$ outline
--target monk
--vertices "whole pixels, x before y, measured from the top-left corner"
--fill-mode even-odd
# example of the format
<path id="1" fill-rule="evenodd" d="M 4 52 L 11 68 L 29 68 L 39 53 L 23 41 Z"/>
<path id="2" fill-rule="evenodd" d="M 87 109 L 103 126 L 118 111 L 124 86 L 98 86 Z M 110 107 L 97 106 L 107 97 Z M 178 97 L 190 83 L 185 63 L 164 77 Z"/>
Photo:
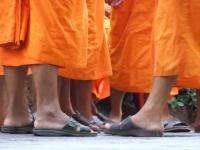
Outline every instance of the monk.
<path id="1" fill-rule="evenodd" d="M 86 119 L 89 124 L 94 124 L 99 126 L 103 124 L 97 117 L 93 115 L 92 110 L 92 85 L 93 81 L 99 79 L 110 76 L 112 74 L 111 67 L 109 52 L 107 46 L 107 45 L 104 34 L 104 1 L 100 0 L 87 0 L 88 13 L 89 19 L 88 29 L 89 33 L 88 40 L 88 55 L 87 60 L 88 60 L 86 68 L 82 69 L 76 69 L 70 68 L 64 69 L 60 71 L 60 75 L 66 78 L 69 78 L 74 79 L 70 81 L 71 87 L 71 96 L 72 106 L 74 107 L 75 111 L 77 111 Z"/>
<path id="2" fill-rule="evenodd" d="M 171 89 L 174 85 L 182 87 L 186 87 L 195 88 L 199 89 L 200 85 L 199 79 L 200 73 L 199 67 L 200 65 L 200 47 L 199 42 L 200 28 L 197 21 L 200 19 L 200 3 L 196 0 L 192 1 L 186 0 L 158 0 L 158 7 L 156 11 L 154 27 L 154 42 L 155 46 L 154 57 L 154 80 L 152 90 L 143 108 L 135 115 L 124 120 L 119 124 L 107 125 L 108 133 L 113 134 L 128 136 L 162 136 L 163 130 L 163 126 L 161 122 L 162 108 L 163 105 L 166 101 Z"/>
<path id="3" fill-rule="evenodd" d="M 81 125 L 61 111 L 58 98 L 57 81 L 58 68 L 67 66 L 81 68 L 86 66 L 87 46 L 87 15 L 86 4 L 84 0 L 73 0 L 51 1 L 46 0 L 40 1 L 19 0 L 15 1 L 11 0 L 3 0 L 0 4 L 1 11 L 0 14 L 0 28 L 1 34 L 0 39 L 0 43 L 2 50 L 2 65 L 4 66 L 5 76 L 5 80 L 9 96 L 7 113 L 2 128 L 2 132 L 7 133 L 33 133 L 34 135 L 45 136 L 97 136 L 89 128 Z M 34 121 L 28 109 L 24 96 L 24 87 L 28 66 L 32 69 L 37 102 L 37 109 L 36 118 Z"/>
<path id="4" fill-rule="evenodd" d="M 132 1 L 124 1 L 124 6 L 114 7 L 113 8 L 111 20 L 112 27 L 109 39 L 110 43 L 111 55 L 112 64 L 114 72 L 113 76 L 111 78 L 111 88 L 112 86 L 111 95 L 111 109 L 109 117 L 109 122 L 120 122 L 122 118 L 123 114 L 122 109 L 122 103 L 124 98 L 125 92 L 136 93 L 149 93 L 151 88 L 152 79 L 153 73 L 152 69 L 153 67 L 153 59 L 152 40 L 149 38 L 152 37 L 152 30 L 153 14 L 155 10 L 155 1 L 148 2 L 146 5 L 142 4 L 146 7 L 150 7 L 152 8 L 147 10 L 150 12 L 145 14 L 139 9 L 141 5 L 137 4 L 132 8 L 128 7 Z M 166 103 L 163 109 L 165 110 L 162 116 L 162 120 L 166 126 L 165 131 L 176 132 L 180 131 L 185 132 L 191 131 L 190 129 L 185 123 L 181 123 L 178 119 L 171 116 L 168 109 L 168 105 Z M 121 11 L 125 11 L 127 15 L 131 15 L 125 25 L 121 24 L 121 22 L 125 22 L 124 19 L 126 18 L 119 18 Z M 142 31 L 132 34 L 128 31 L 128 27 L 134 27 L 134 29 L 141 28 L 143 27 L 146 31 L 144 32 Z M 145 22 L 136 21 L 142 17 L 149 18 L 146 22 L 150 22 L 151 26 L 144 26 Z M 179 93 L 175 87 L 171 93 L 173 95 Z M 136 18 L 134 14 L 139 12 L 143 13 L 138 14 Z M 144 68 L 140 67 L 141 64 L 145 65 Z M 128 12 L 127 9 L 133 10 L 132 12 Z M 133 20 L 136 24 L 131 24 Z M 142 55 L 140 53 L 144 53 L 148 55 Z M 173 130 L 171 125 L 175 125 Z M 145 38 L 139 38 L 143 36 L 143 37 L 148 36 Z M 126 55 L 132 53 L 134 55 Z M 119 58 L 122 61 L 118 61 Z M 147 29 L 149 32 L 147 33 Z M 125 15 L 125 13 L 122 14 Z M 143 42 L 143 44 L 140 43 Z"/>
<path id="5" fill-rule="evenodd" d="M 153 71 L 152 72 L 153 64 L 153 57 L 152 42 L 153 18 L 155 10 L 155 0 L 151 0 L 147 2 L 136 1 L 130 0 L 126 0 L 120 2 L 117 6 L 113 5 L 118 2 L 114 1 L 112 2 L 111 23 L 111 30 L 109 36 L 109 46 L 111 53 L 111 59 L 113 71 L 113 74 L 110 79 L 111 89 L 111 110 L 109 118 L 113 122 L 121 122 L 122 110 L 121 108 L 123 99 L 125 92 L 145 93 L 149 93 L 151 88 Z"/>

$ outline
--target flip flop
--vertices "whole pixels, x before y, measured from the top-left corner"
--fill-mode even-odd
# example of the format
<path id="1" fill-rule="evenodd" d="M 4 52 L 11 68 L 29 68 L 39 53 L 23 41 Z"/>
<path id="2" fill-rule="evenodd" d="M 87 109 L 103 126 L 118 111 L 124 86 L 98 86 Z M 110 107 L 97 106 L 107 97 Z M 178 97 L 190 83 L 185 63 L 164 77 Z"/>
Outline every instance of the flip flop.
<path id="1" fill-rule="evenodd" d="M 93 116 L 89 119 L 88 120 L 90 124 L 96 125 L 101 128 L 104 124 L 104 122 L 102 122 L 97 116 Z"/>
<path id="2" fill-rule="evenodd" d="M 78 112 L 76 112 L 76 113 L 72 115 L 72 119 L 73 118 L 78 122 L 86 126 L 89 126 L 90 125 L 87 119 Z"/>
<path id="3" fill-rule="evenodd" d="M 141 137 L 160 137 L 164 134 L 160 131 L 150 131 L 142 128 L 138 126 L 133 123 L 131 118 L 128 118 L 124 120 L 120 123 L 115 123 L 111 125 L 110 129 L 106 129 L 103 131 L 107 134 L 122 136 L 126 136 Z"/>
<path id="4" fill-rule="evenodd" d="M 76 112 L 76 113 L 71 116 L 75 119 L 75 120 L 81 124 L 82 124 L 89 127 L 95 131 L 98 132 L 100 132 L 100 128 L 96 125 L 90 123 L 92 122 L 90 122 L 83 116 L 78 112 Z"/>
<path id="5" fill-rule="evenodd" d="M 32 133 L 34 126 L 34 121 L 32 121 L 32 122 L 26 125 L 20 127 L 10 126 L 3 126 L 1 127 L 1 131 L 2 133 L 17 134 L 32 134 Z"/>
<path id="6" fill-rule="evenodd" d="M 179 119 L 175 118 L 171 118 L 163 122 L 164 126 L 164 132 L 176 132 L 174 133 L 179 132 L 190 132 L 191 130 L 191 129 L 187 124 L 180 121 Z"/>
<path id="7" fill-rule="evenodd" d="M 99 112 L 98 112 L 95 114 L 101 121 L 106 122 L 112 122 L 110 119 L 103 114 Z"/>
<path id="8" fill-rule="evenodd" d="M 60 129 L 48 128 L 34 128 L 33 130 L 33 134 L 36 136 L 48 136 L 46 137 L 55 136 L 66 136 L 83 137 L 93 137 L 97 136 L 97 133 L 92 131 L 90 128 L 82 125 L 77 122 L 72 118 L 70 118 L 64 127 Z"/>
<path id="9" fill-rule="evenodd" d="M 194 129 L 195 133 L 200 133 L 200 127 L 195 127 Z"/>

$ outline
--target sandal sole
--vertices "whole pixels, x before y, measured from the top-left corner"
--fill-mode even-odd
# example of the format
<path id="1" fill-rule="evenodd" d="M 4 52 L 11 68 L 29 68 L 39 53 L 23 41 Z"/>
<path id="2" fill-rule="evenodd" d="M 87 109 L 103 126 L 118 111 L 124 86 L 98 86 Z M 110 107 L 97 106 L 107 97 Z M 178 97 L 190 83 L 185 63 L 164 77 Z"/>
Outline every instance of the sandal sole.
<path id="1" fill-rule="evenodd" d="M 48 136 L 46 137 L 53 136 L 57 136 L 55 137 L 62 136 L 66 136 L 81 137 L 93 137 L 97 136 L 97 133 L 76 133 L 68 130 L 56 129 L 33 129 L 33 134 L 36 136 Z"/>

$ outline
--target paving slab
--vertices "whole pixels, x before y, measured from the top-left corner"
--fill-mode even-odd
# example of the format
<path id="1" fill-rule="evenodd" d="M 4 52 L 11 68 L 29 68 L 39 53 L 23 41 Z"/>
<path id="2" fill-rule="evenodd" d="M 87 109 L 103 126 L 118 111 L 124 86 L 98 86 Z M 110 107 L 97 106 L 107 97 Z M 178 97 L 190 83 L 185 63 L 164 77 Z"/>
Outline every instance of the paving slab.
<path id="1" fill-rule="evenodd" d="M 200 134 L 195 133 L 191 132 L 189 133 L 185 133 L 165 134 L 164 137 L 157 138 L 147 137 L 149 138 L 128 137 L 124 137 L 110 136 L 103 134 L 96 137 L 83 137 L 79 138 L 75 137 L 36 137 L 32 135 L 22 135 L 0 134 L 0 150 L 148 150 L 200 150 Z"/>

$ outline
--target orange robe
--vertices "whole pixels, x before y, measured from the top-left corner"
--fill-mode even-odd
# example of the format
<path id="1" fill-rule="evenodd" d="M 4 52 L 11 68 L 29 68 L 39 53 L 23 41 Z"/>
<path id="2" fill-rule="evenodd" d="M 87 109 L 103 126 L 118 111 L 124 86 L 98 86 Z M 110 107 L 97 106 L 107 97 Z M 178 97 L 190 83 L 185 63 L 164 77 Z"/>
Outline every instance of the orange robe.
<path id="1" fill-rule="evenodd" d="M 4 67 L 0 66 L 0 76 L 3 75 L 4 75 L 3 68 Z"/>
<path id="2" fill-rule="evenodd" d="M 111 59 L 113 71 L 113 75 L 110 80 L 111 87 L 118 90 L 126 92 L 149 92 L 151 88 L 152 84 L 153 72 L 153 51 L 152 47 L 153 43 L 152 37 L 153 25 L 153 21 L 156 5 L 156 0 L 125 0 L 121 5 L 115 8 L 112 8 L 111 17 L 111 29 L 109 37 L 109 42 L 111 54 Z"/>
<path id="3" fill-rule="evenodd" d="M 93 86 L 92 93 L 94 94 L 96 102 L 97 101 L 98 101 L 106 98 L 110 96 L 110 88 L 108 78 L 103 78 L 101 79 L 96 80 L 93 82 Z"/>
<path id="4" fill-rule="evenodd" d="M 4 74 L 3 67 L 0 63 L 0 75 L 0 76 Z M 1 63 L 2 58 L 1 47 L 0 50 L 0 61 Z"/>
<path id="5" fill-rule="evenodd" d="M 88 15 L 88 51 L 87 64 L 86 68 L 80 69 L 69 67 L 60 70 L 59 75 L 65 77 L 78 80 L 95 80 L 100 79 L 104 77 L 110 76 L 112 74 L 111 67 L 110 56 L 105 37 L 104 32 L 104 1 L 100 0 L 85 0 L 87 1 Z"/>
<path id="6" fill-rule="evenodd" d="M 110 77 L 105 77 L 107 78 L 102 78 L 94 81 L 93 84 L 93 90 L 92 90 L 96 100 L 100 100 L 105 99 L 105 98 L 110 96 L 110 84 L 108 78 Z M 108 18 L 104 18 L 104 27 L 106 39 L 106 41 L 108 40 L 108 36 L 110 31 L 110 19 Z"/>
<path id="7" fill-rule="evenodd" d="M 6 66 L 18 66 L 30 64 L 51 64 L 62 67 L 70 66 L 71 67 L 85 67 L 87 62 L 87 36 L 88 18 L 85 0 L 56 0 L 52 1 L 46 0 L 1 0 L 0 8 L 3 8 L 0 13 L 6 14 L 7 17 L 0 15 L 0 33 L 5 33 L 2 35 L 0 35 L 0 44 L 3 48 L 2 55 L 2 64 Z M 19 45 L 24 39 L 25 41 L 23 48 L 21 46 L 20 49 L 14 49 L 7 47 L 5 43 L 14 43 L 14 45 Z M 28 9 L 30 13 L 25 13 Z M 25 34 L 28 37 L 24 38 Z M 25 8 L 30 8 L 25 10 L 24 12 Z M 26 24 L 26 27 L 22 26 Z M 28 32 L 25 30 L 28 29 Z"/>
<path id="8" fill-rule="evenodd" d="M 156 13 L 155 24 L 155 57 L 154 76 L 178 76 L 177 86 L 181 87 L 200 88 L 200 28 L 199 24 L 200 16 L 200 0 L 159 0 L 158 4 L 158 8 Z"/>
<path id="9" fill-rule="evenodd" d="M 1 0 L 0 9 L 1 10 L 0 13 L 1 18 L 0 25 L 1 32 L 0 41 L 0 46 L 3 46 L 10 49 L 15 49 L 20 47 L 23 43 L 25 39 L 27 31 L 29 17 L 30 9 L 30 5 L 28 0 Z M 9 8 L 6 8 L 6 6 L 9 6 Z M 10 21 L 8 22 L 3 22 L 5 21 Z"/>

